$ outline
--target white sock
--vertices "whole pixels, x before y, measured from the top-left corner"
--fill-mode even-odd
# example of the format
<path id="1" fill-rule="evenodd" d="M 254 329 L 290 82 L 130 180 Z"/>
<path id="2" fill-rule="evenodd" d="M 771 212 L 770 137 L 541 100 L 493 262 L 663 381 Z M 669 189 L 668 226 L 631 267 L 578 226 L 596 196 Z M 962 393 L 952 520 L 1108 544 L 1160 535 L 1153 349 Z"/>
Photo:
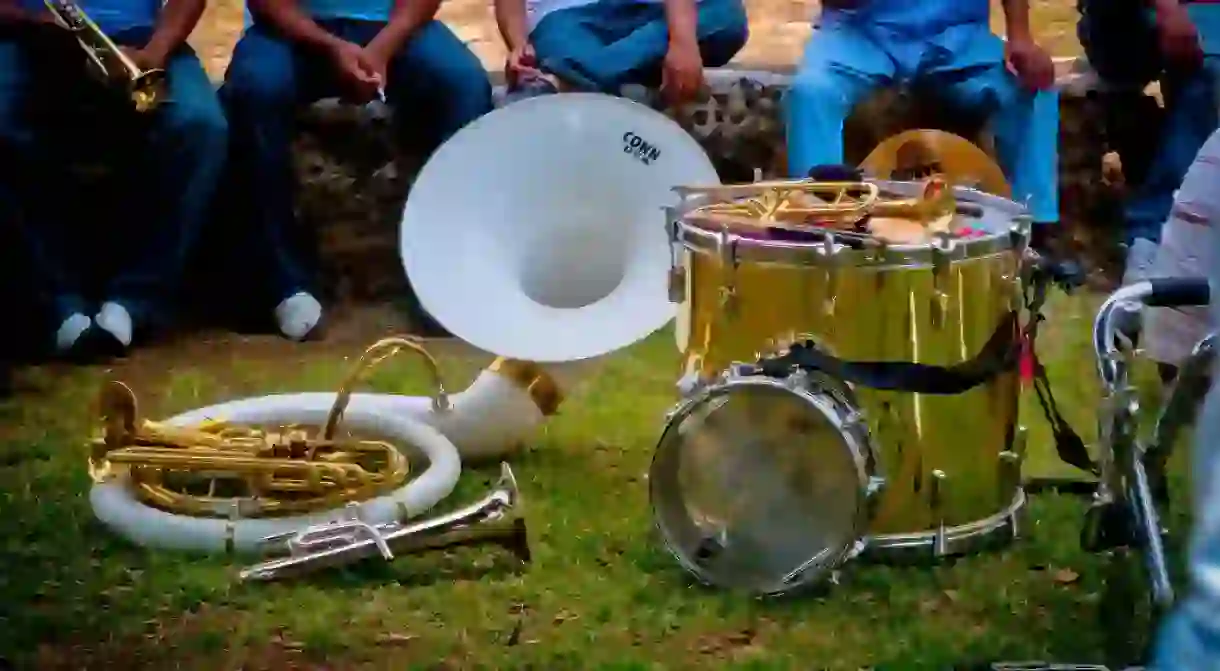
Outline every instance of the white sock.
<path id="1" fill-rule="evenodd" d="M 105 302 L 94 319 L 98 327 L 108 332 L 124 347 L 129 347 L 132 341 L 133 326 L 131 316 L 125 307 L 115 302 Z"/>
<path id="2" fill-rule="evenodd" d="M 55 344 L 58 351 L 63 352 L 72 348 L 83 334 L 92 326 L 92 320 L 86 315 L 79 313 L 73 313 L 62 322 L 55 335 Z"/>
<path id="3" fill-rule="evenodd" d="M 274 311 L 280 331 L 285 337 L 299 341 L 305 338 L 318 324 L 322 315 L 322 306 L 315 297 L 306 292 L 299 292 L 280 302 Z"/>

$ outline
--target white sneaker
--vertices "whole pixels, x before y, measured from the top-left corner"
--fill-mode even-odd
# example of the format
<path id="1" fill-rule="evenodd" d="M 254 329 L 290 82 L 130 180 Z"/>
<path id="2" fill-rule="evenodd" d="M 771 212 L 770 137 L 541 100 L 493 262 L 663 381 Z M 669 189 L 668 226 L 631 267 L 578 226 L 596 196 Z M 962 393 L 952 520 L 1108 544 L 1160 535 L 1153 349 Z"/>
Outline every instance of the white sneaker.
<path id="1" fill-rule="evenodd" d="M 299 292 L 279 302 L 274 312 L 281 333 L 287 338 L 298 341 L 303 340 L 320 322 L 323 310 L 321 305 L 317 299 L 307 292 Z"/>
<path id="2" fill-rule="evenodd" d="M 57 351 L 62 354 L 72 349 L 89 328 L 93 325 L 93 321 L 86 315 L 79 313 L 73 313 L 62 322 L 55 334 L 55 346 Z"/>
<path id="3" fill-rule="evenodd" d="M 127 309 L 121 304 L 114 302 L 105 302 L 93 319 L 97 326 L 111 335 L 120 344 L 125 348 L 131 346 L 133 331 L 132 319 Z"/>

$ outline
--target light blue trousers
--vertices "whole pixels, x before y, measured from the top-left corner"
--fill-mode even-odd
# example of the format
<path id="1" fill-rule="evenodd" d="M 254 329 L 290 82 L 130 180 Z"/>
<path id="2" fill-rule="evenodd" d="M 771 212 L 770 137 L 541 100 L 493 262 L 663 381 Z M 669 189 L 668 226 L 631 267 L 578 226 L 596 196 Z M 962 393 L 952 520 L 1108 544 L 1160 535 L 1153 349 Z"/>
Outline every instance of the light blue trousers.
<path id="1" fill-rule="evenodd" d="M 1201 412 L 1191 458 L 1193 495 L 1193 516 L 1188 570 L 1190 583 L 1183 600 L 1165 622 L 1157 640 L 1154 668 L 1167 671 L 1188 671 L 1220 668 L 1220 385 L 1220 370 L 1214 370 L 1212 387 Z M 1177 206 L 1207 218 L 1211 245 L 1220 245 L 1220 162 L 1220 131 L 1215 131 L 1209 138 L 1186 173 L 1176 197 Z M 1220 267 L 1209 268 L 1209 279 L 1214 289 L 1220 286 Z M 1212 327 L 1220 323 L 1220 301 L 1212 300 Z"/>
<path id="2" fill-rule="evenodd" d="M 984 23 L 953 26 L 933 35 L 899 34 L 865 22 L 823 18 L 806 47 L 804 57 L 787 97 L 787 139 L 790 174 L 794 177 L 804 176 L 812 166 L 843 163 L 843 123 L 855 105 L 878 87 L 895 84 L 919 86 L 946 97 L 947 101 L 988 119 L 995 139 L 999 162 L 1012 185 L 1015 200 L 1027 202 L 1036 223 L 1058 223 L 1058 97 L 1056 91 L 1027 92 L 1005 67 L 1003 42 Z"/>
<path id="3" fill-rule="evenodd" d="M 654 86 L 661 84 L 661 67 L 667 51 L 669 38 L 664 6 L 660 3 L 635 0 L 600 0 L 591 4 L 559 10 L 546 15 L 529 35 L 542 69 L 556 75 L 567 83 L 591 91 L 618 94 L 621 86 L 632 83 Z M 697 38 L 705 67 L 719 67 L 728 63 L 747 42 L 748 22 L 742 0 L 703 0 L 698 3 Z"/>

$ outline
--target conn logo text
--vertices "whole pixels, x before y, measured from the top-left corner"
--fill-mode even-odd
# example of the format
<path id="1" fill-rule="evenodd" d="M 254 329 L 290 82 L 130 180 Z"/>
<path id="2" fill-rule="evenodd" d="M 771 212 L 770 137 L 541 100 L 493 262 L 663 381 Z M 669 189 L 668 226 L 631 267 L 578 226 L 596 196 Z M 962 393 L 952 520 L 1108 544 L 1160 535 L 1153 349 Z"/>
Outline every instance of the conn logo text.
<path id="1" fill-rule="evenodd" d="M 645 165 L 651 165 L 653 161 L 658 160 L 661 154 L 661 150 L 656 146 L 641 137 L 632 131 L 628 131 L 623 136 L 623 152 L 633 156 L 638 160 Z"/>

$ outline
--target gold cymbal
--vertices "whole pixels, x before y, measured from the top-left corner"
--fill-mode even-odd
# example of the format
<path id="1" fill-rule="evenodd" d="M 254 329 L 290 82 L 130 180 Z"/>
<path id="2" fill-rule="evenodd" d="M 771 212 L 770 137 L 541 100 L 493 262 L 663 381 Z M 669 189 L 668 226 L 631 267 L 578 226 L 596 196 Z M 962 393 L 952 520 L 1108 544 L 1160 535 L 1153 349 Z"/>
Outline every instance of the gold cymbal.
<path id="1" fill-rule="evenodd" d="M 870 177 L 878 179 L 922 179 L 936 172 L 955 185 L 972 187 L 982 191 L 1007 198 L 1011 197 L 1011 187 L 997 163 L 979 147 L 958 135 L 934 129 L 916 129 L 897 134 L 881 142 L 859 166 Z"/>

